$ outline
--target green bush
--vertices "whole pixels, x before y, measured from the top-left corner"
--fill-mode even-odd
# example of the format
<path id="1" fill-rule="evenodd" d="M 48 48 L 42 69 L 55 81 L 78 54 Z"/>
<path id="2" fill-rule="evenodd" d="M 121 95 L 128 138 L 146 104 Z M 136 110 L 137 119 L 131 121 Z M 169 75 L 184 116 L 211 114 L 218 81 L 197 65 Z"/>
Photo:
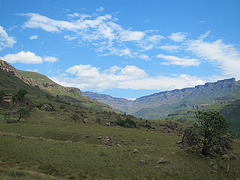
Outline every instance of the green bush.
<path id="1" fill-rule="evenodd" d="M 123 127 L 130 128 L 136 128 L 136 123 L 132 120 L 129 118 L 124 119 L 126 120 L 119 120 L 117 123 L 118 125 Z"/>

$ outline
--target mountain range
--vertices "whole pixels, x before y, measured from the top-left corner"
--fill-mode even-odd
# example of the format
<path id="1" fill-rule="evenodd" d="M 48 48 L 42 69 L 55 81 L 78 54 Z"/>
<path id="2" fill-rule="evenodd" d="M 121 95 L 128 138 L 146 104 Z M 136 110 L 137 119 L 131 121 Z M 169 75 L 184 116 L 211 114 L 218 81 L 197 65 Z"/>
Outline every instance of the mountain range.
<path id="1" fill-rule="evenodd" d="M 224 97 L 221 103 L 229 102 L 239 97 L 226 97 L 225 96 L 230 94 L 234 92 L 240 88 L 240 81 L 236 81 L 234 77 L 230 79 L 220 80 L 216 82 L 212 83 L 207 83 L 203 85 L 199 85 L 191 88 L 178 89 L 170 91 L 166 91 L 157 93 L 150 95 L 141 97 L 134 100 L 129 100 L 122 98 L 117 98 L 107 95 L 89 92 L 83 92 L 82 94 L 91 98 L 97 100 L 110 106 L 115 109 L 141 117 L 147 118 L 154 119 L 165 116 L 174 110 L 181 109 L 192 109 L 210 105 L 215 103 L 223 97 Z M 155 111 L 159 112 L 156 115 Z M 150 116 L 147 115 L 152 113 L 152 115 Z"/>
<path id="2" fill-rule="evenodd" d="M 65 102 L 83 105 L 88 108 L 96 109 L 106 111 L 110 111 L 117 110 L 125 113 L 134 115 L 136 117 L 147 119 L 164 119 L 175 120 L 183 119 L 194 120 L 195 115 L 194 114 L 196 110 L 216 110 L 222 113 L 229 120 L 231 129 L 238 131 L 240 128 L 240 81 L 238 81 L 234 78 L 222 80 L 215 82 L 207 83 L 190 88 L 179 89 L 161 92 L 138 98 L 135 100 L 129 100 L 122 98 L 118 98 L 108 95 L 89 92 L 82 92 L 80 89 L 72 87 L 64 87 L 54 82 L 47 77 L 36 72 L 22 71 L 16 69 L 5 61 L 0 60 L 0 85 L 1 89 L 8 89 L 12 91 L 19 89 L 27 89 L 32 98 L 37 102 L 42 100 L 42 99 L 57 98 Z"/>

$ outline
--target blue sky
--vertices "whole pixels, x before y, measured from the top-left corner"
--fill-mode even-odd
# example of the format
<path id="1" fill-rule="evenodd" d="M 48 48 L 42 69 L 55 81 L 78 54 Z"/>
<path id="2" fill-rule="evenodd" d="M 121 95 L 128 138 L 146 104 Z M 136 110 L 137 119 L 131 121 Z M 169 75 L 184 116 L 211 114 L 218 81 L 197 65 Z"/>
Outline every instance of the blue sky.
<path id="1" fill-rule="evenodd" d="M 234 77 L 238 80 L 240 79 L 240 0 L 203 0 L 199 1 L 187 0 L 79 0 L 0 0 L 0 58 L 8 62 L 18 69 L 38 72 L 49 77 L 61 85 L 78 87 L 83 91 L 89 91 L 107 94 L 117 97 L 122 97 L 131 99 L 161 91 L 190 87 L 208 82 Z"/>

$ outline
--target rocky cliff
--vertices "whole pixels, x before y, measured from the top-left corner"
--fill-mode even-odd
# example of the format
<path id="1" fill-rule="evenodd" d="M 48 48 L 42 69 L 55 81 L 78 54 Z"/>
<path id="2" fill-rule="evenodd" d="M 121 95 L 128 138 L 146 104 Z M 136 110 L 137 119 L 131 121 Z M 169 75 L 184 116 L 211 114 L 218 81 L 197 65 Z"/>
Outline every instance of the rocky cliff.
<path id="1" fill-rule="evenodd" d="M 210 104 L 214 103 L 215 99 L 226 95 L 240 88 L 240 81 L 236 81 L 234 77 L 230 79 L 220 80 L 216 82 L 208 83 L 190 88 L 178 89 L 170 91 L 166 91 L 157 93 L 151 95 L 138 98 L 135 100 L 130 100 L 119 98 L 115 98 L 107 95 L 97 94 L 98 93 L 83 92 L 83 94 L 89 97 L 105 103 L 116 109 L 119 109 L 125 112 L 130 113 L 134 113 L 144 109 L 147 109 L 159 107 L 163 105 L 170 107 L 170 105 L 179 103 L 184 102 L 188 102 L 187 105 L 194 107 L 201 106 L 201 104 Z"/>

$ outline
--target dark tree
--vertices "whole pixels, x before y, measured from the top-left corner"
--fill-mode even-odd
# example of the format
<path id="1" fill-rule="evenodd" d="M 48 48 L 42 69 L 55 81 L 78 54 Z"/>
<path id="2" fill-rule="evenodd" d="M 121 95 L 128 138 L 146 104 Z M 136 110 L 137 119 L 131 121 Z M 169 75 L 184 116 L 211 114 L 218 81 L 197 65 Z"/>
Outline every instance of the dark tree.
<path id="1" fill-rule="evenodd" d="M 20 121 L 22 118 L 27 117 L 30 115 L 30 112 L 28 108 L 24 106 L 23 107 L 19 107 L 18 111 L 19 117 L 18 121 Z"/>
<path id="2" fill-rule="evenodd" d="M 136 123 L 132 120 L 129 118 L 124 119 L 126 120 L 121 120 L 117 122 L 118 125 L 123 127 L 130 128 L 135 128 L 136 127 Z"/>
<path id="3" fill-rule="evenodd" d="M 211 153 L 217 151 L 220 147 L 220 149 L 224 150 L 229 147 L 228 142 L 226 145 L 226 139 L 228 126 L 228 122 L 227 121 L 219 112 L 215 111 L 211 111 L 205 112 L 201 111 L 197 111 L 196 114 L 196 118 L 198 119 L 202 129 L 203 133 L 203 143 L 202 154 L 206 155 L 211 154 Z"/>
<path id="4" fill-rule="evenodd" d="M 198 119 L 198 123 L 194 125 L 194 127 L 189 128 L 185 130 L 184 135 L 182 140 L 182 144 L 187 146 L 194 147 L 198 146 L 202 149 L 201 151 L 203 155 L 214 155 L 217 153 L 223 153 L 230 149 L 230 141 L 227 130 L 228 128 L 228 123 L 227 121 L 219 112 L 215 111 L 206 111 L 208 112 L 201 111 L 197 111 L 196 114 L 196 118 Z"/>

